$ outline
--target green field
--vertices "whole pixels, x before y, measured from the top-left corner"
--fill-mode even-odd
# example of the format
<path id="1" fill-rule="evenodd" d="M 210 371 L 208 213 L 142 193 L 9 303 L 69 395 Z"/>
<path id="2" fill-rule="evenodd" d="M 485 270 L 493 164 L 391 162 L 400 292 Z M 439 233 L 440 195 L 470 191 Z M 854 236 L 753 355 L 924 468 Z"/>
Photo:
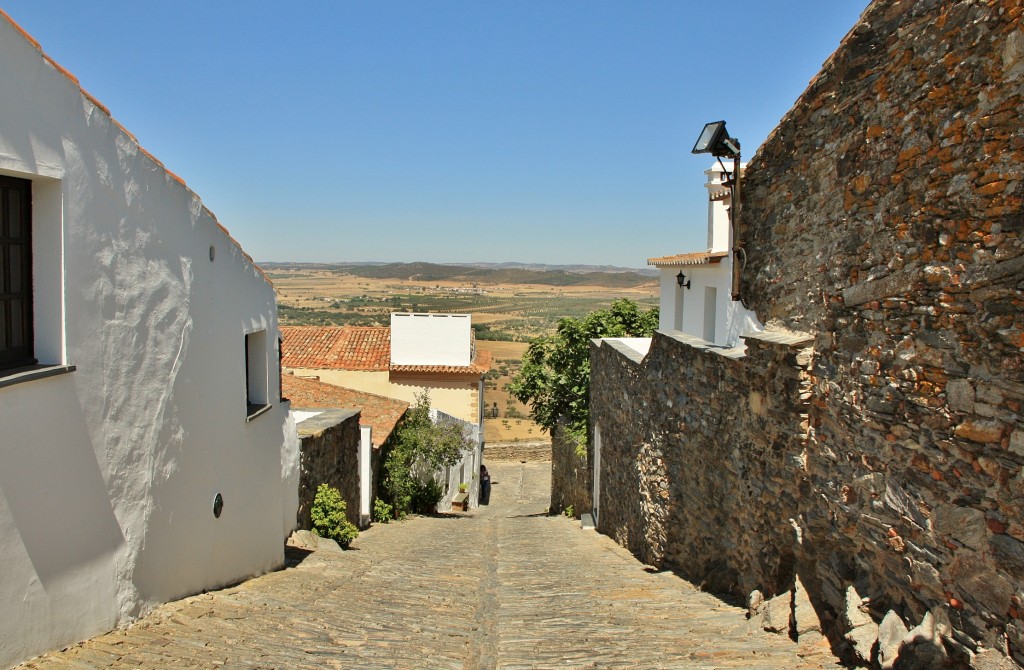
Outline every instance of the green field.
<path id="1" fill-rule="evenodd" d="M 474 325 L 479 339 L 527 341 L 539 335 L 553 333 L 559 320 L 564 317 L 581 317 L 594 310 L 607 308 L 615 298 L 561 295 L 517 294 L 510 296 L 412 293 L 381 297 L 363 296 L 335 299 L 321 307 L 300 307 L 279 303 L 279 317 L 282 325 L 353 325 L 362 326 L 389 325 L 391 312 L 409 311 L 443 313 L 467 313 L 474 315 Z M 645 307 L 658 306 L 657 298 L 648 297 L 635 300 Z"/>

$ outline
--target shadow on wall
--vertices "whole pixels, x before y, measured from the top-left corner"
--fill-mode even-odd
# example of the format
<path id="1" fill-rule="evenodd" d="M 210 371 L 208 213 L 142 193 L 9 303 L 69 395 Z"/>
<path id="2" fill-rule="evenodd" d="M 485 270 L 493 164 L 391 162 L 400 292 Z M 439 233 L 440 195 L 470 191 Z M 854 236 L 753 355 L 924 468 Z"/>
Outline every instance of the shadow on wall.
<path id="1" fill-rule="evenodd" d="M 5 434 L 0 455 L 0 492 L 43 589 L 47 590 L 66 577 L 115 553 L 126 542 L 112 507 L 107 488 L 92 445 L 84 438 L 88 433 L 74 385 L 67 378 L 34 383 L 46 385 L 46 405 L 33 404 L 31 394 L 12 394 L 10 411 L 21 416 L 38 415 L 40 407 L 60 408 L 60 421 L 46 421 L 44 413 L 40 420 L 31 422 L 32 438 L 25 434 Z"/>

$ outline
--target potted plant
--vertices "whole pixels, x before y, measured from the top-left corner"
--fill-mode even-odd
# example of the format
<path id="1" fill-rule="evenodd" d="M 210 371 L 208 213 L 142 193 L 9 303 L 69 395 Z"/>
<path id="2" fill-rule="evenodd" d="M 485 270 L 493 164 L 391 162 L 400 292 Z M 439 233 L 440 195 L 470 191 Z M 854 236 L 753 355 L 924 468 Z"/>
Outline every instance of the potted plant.
<path id="1" fill-rule="evenodd" d="M 452 511 L 467 511 L 468 507 L 468 501 L 469 497 L 468 490 L 468 484 L 464 482 L 459 484 L 458 489 L 458 494 L 453 498 L 452 505 Z"/>

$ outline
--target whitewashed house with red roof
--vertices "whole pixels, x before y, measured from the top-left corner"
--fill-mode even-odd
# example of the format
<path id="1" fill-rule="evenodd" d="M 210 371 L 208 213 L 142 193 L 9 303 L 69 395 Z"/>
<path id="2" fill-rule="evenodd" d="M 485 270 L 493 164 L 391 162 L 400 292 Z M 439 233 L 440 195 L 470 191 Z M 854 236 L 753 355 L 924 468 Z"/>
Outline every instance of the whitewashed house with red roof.
<path id="1" fill-rule="evenodd" d="M 191 190 L 156 159 L 30 37 L 0 11 L 0 345 L 0 663 L 2 667 L 109 630 L 163 602 L 232 583 L 282 566 L 284 541 L 295 522 L 298 475 L 296 430 L 280 397 L 275 293 L 270 283 Z"/>
<path id="2" fill-rule="evenodd" d="M 427 392 L 435 418 L 462 421 L 475 447 L 465 453 L 462 461 L 438 475 L 447 489 L 441 505 L 449 504 L 463 482 L 470 486 L 470 502 L 475 505 L 478 495 L 478 476 L 483 447 L 484 376 L 490 368 L 489 354 L 477 350 L 469 314 L 393 313 L 390 327 L 324 326 L 283 326 L 282 367 L 296 376 L 314 378 L 326 383 L 414 403 L 420 393 Z"/>

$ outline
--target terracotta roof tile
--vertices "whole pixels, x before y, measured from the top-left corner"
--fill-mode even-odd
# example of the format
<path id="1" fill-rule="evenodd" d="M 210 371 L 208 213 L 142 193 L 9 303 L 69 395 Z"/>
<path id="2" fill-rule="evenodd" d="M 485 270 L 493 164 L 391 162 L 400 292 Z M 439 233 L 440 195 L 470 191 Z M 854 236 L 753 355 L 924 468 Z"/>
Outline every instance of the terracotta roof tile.
<path id="1" fill-rule="evenodd" d="M 390 327 L 318 326 L 293 326 L 281 328 L 283 342 L 282 347 L 282 365 L 287 368 L 330 369 L 373 371 L 385 371 L 389 369 L 390 357 Z"/>
<path id="2" fill-rule="evenodd" d="M 141 146 L 136 136 L 129 131 L 111 115 L 110 110 L 82 87 L 77 77 L 58 63 L 48 54 L 43 50 L 41 44 L 23 28 L 7 13 L 0 9 L 0 17 L 8 23 L 30 44 L 39 52 L 44 61 L 51 66 L 77 88 L 82 96 L 98 109 L 102 111 L 118 129 L 124 133 L 138 148 L 141 153 L 152 161 L 161 169 L 168 173 L 170 177 L 198 199 L 198 195 L 188 187 L 184 180 L 168 171 L 162 162 Z M 256 271 L 268 284 L 273 285 L 266 273 L 254 263 L 238 242 L 218 223 L 230 242 L 241 250 Z"/>
<path id="3" fill-rule="evenodd" d="M 492 360 L 490 352 L 478 351 L 477 355 L 472 364 L 467 366 L 423 365 L 390 365 L 390 371 L 396 373 L 415 373 L 450 374 L 483 375 L 491 369 Z"/>
<path id="4" fill-rule="evenodd" d="M 406 402 L 325 383 L 312 379 L 286 374 L 282 376 L 282 389 L 285 396 L 290 399 L 293 408 L 312 409 L 335 408 L 356 408 L 360 410 L 360 424 L 372 427 L 371 438 L 374 447 L 380 447 L 392 432 L 410 405 Z"/>
<path id="5" fill-rule="evenodd" d="M 689 265 L 704 265 L 720 263 L 722 259 L 728 257 L 728 252 L 720 251 L 722 252 L 699 252 L 687 253 L 655 258 L 649 258 L 647 261 L 648 265 L 659 267 L 675 267 Z"/>
<path id="6" fill-rule="evenodd" d="M 490 369 L 492 362 L 490 353 L 477 350 L 477 358 L 468 366 L 430 365 L 390 365 L 390 327 L 324 326 L 282 326 L 281 330 L 282 336 L 282 364 L 285 368 L 353 370 L 358 371 L 389 371 L 399 373 L 459 374 L 482 375 Z"/>

